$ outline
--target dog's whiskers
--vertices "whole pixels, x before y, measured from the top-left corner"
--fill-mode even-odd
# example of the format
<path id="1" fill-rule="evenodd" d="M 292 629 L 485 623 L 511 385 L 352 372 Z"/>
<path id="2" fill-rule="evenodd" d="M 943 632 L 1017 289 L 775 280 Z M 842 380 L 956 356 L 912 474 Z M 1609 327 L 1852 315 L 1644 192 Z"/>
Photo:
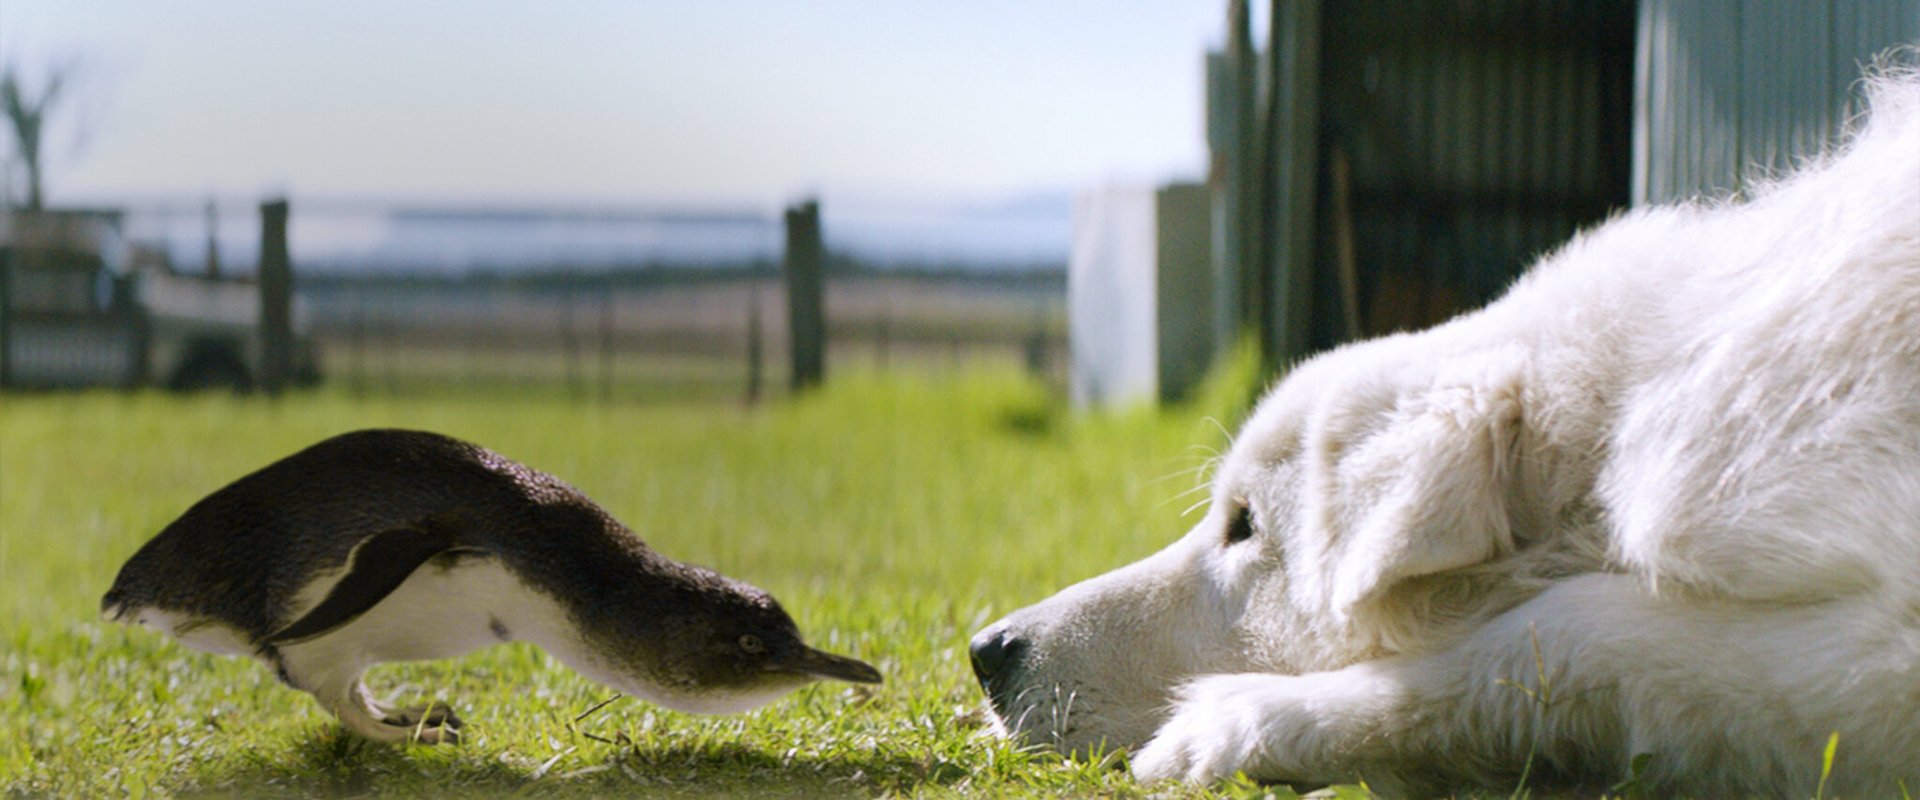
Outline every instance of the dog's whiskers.
<path id="1" fill-rule="evenodd" d="M 1210 416 L 1202 418 L 1207 422 L 1215 426 L 1222 434 L 1226 438 L 1229 450 L 1235 443 L 1235 438 L 1232 432 L 1222 423 L 1217 418 Z"/>
<path id="2" fill-rule="evenodd" d="M 1216 458 L 1223 454 L 1220 450 L 1209 445 L 1201 444 L 1195 444 L 1187 446 L 1186 450 L 1191 451 L 1199 450 L 1211 458 Z"/>
<path id="3" fill-rule="evenodd" d="M 1169 503 L 1176 502 L 1197 493 L 1209 492 L 1213 487 L 1211 470 L 1219 464 L 1220 459 L 1215 457 L 1189 472 L 1197 476 L 1196 484 L 1169 497 L 1160 503 L 1157 507 L 1163 507 Z M 1185 516 L 1191 513 L 1194 509 L 1206 504 L 1210 498 L 1206 498 L 1194 505 L 1189 507 L 1182 511 L 1181 516 Z"/>
<path id="4" fill-rule="evenodd" d="M 1026 724 L 1031 715 L 1039 708 L 1038 704 L 1026 706 L 1009 727 L 1010 731 L 1017 735 L 1024 736 L 1027 729 Z"/>
<path id="5" fill-rule="evenodd" d="M 1212 487 L 1205 483 L 1189 488 L 1169 497 L 1160 504 L 1164 506 L 1167 503 L 1178 501 L 1199 492 L 1204 492 Z"/>
<path id="6" fill-rule="evenodd" d="M 1148 480 L 1148 485 L 1158 485 L 1179 478 L 1202 473 L 1218 461 L 1219 456 L 1215 455 L 1191 467 L 1177 469 Z"/>
<path id="7" fill-rule="evenodd" d="M 1073 711 L 1073 705 L 1078 696 L 1078 691 L 1068 693 L 1063 704 L 1058 698 L 1058 689 L 1056 685 L 1056 701 L 1051 736 L 1057 746 L 1064 750 L 1065 737 L 1072 732 L 1070 721 Z"/>
<path id="8" fill-rule="evenodd" d="M 1184 518 L 1196 510 L 1209 505 L 1213 499 L 1210 495 L 1200 499 L 1200 500 L 1189 506 L 1181 512 L 1180 516 Z"/>

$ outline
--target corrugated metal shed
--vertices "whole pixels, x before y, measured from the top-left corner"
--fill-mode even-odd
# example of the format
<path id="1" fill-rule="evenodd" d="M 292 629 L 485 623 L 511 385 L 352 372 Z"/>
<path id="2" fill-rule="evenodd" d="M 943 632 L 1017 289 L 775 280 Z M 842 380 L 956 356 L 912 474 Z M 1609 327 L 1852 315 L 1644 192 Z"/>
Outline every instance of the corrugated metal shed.
<path id="1" fill-rule="evenodd" d="M 1865 65 L 1889 47 L 1920 41 L 1920 0 L 1643 0 L 1638 12 L 1632 194 L 1635 204 L 1668 202 L 1698 196 L 1723 196 L 1741 191 L 1741 179 L 1756 169 L 1777 173 L 1818 152 L 1860 107 L 1859 80 Z"/>
<path id="2" fill-rule="evenodd" d="M 1628 202 L 1634 13 L 1631 3 L 1584 0 L 1322 0 L 1315 15 L 1277 7 L 1280 47 L 1301 47 L 1301 38 L 1287 36 L 1286 25 L 1318 25 L 1314 65 L 1275 79 L 1310 81 L 1319 125 L 1311 137 L 1274 135 L 1281 163 L 1312 164 L 1312 205 L 1311 245 L 1275 251 L 1269 267 L 1313 300 L 1292 303 L 1294 336 L 1315 351 L 1345 339 L 1430 325 L 1495 297 L 1537 256 Z"/>
<path id="3" fill-rule="evenodd" d="M 1436 323 L 1494 298 L 1532 261 L 1625 206 L 1736 192 L 1742 175 L 1784 171 L 1827 145 L 1860 106 L 1860 75 L 1871 59 L 1895 45 L 1920 45 L 1919 0 L 1268 0 L 1269 44 L 1256 57 L 1238 42 L 1247 26 L 1248 4 L 1228 2 L 1230 45 L 1210 61 L 1210 142 L 1214 148 L 1215 276 L 1220 293 L 1217 347 L 1238 330 L 1255 331 L 1267 364 L 1276 368 L 1347 340 Z"/>
<path id="4" fill-rule="evenodd" d="M 1351 338 L 1428 325 L 1492 299 L 1537 257 L 1623 206 L 1737 192 L 1742 175 L 1783 171 L 1825 146 L 1859 108 L 1862 67 L 1893 45 L 1920 44 L 1919 0 L 1269 0 L 1270 45 L 1262 57 L 1250 156 L 1216 157 L 1216 169 L 1237 164 L 1262 188 L 1244 240 L 1260 245 L 1244 256 L 1256 265 L 1233 290 L 1256 298 L 1240 323 L 1259 331 L 1268 359 L 1277 366 Z M 1235 123 L 1234 110 L 1218 96 L 1215 126 Z M 1215 191 L 1234 192 L 1239 175 L 1228 169 Z M 1237 70 L 1231 47 L 1215 74 Z M 1232 147 L 1237 140 L 1216 130 L 1215 147 Z"/>

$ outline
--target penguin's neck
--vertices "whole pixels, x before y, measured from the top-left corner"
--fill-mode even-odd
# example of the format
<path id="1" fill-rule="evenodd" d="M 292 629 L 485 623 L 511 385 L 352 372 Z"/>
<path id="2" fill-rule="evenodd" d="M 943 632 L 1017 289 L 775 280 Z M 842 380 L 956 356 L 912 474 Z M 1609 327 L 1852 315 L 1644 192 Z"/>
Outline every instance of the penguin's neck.
<path id="1" fill-rule="evenodd" d="M 525 548 L 502 554 L 506 565 L 531 597 L 519 603 L 527 633 L 513 632 L 512 639 L 530 641 L 556 652 L 574 647 L 572 640 L 586 638 L 579 629 L 619 623 L 640 626 L 672 608 L 674 587 L 684 583 L 687 568 L 651 550 L 639 538 L 608 518 L 593 519 L 606 527 L 588 531 L 577 525 L 543 533 Z"/>

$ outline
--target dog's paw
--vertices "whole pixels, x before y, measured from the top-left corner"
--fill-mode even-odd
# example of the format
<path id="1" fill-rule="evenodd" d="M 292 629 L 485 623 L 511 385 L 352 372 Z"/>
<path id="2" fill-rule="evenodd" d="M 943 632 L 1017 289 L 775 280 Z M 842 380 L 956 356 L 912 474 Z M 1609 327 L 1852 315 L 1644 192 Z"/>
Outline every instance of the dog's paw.
<path id="1" fill-rule="evenodd" d="M 1274 718 L 1276 690 L 1287 678 L 1267 675 L 1223 675 L 1200 678 L 1181 688 L 1171 717 L 1129 762 L 1135 778 L 1144 781 L 1178 779 L 1193 783 L 1212 783 L 1242 772 L 1254 773 L 1264 766 L 1272 727 L 1283 720 Z"/>
<path id="2" fill-rule="evenodd" d="M 1407 692 L 1402 682 L 1373 665 L 1357 665 L 1343 670 L 1294 676 L 1259 674 L 1218 675 L 1198 678 L 1178 691 L 1172 716 L 1130 761 L 1134 774 L 1142 780 L 1179 779 L 1195 783 L 1211 783 L 1243 772 L 1254 779 L 1322 783 L 1378 778 L 1378 785 L 1397 786 L 1391 749 L 1399 731 L 1394 727 L 1407 717 Z"/>

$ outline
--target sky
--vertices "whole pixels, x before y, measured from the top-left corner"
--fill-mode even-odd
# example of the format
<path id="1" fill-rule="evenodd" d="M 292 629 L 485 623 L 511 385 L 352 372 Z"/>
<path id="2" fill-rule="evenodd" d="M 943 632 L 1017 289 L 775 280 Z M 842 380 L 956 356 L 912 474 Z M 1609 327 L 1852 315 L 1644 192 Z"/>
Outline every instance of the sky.
<path id="1" fill-rule="evenodd" d="M 130 198 L 289 196 L 522 205 L 543 203 L 773 205 L 815 193 L 999 201 L 1111 183 L 1199 178 L 1205 172 L 1203 52 L 1223 39 L 1225 3 L 1205 0 L 947 0 L 512 2 L 477 0 L 258 2 L 254 0 L 0 0 L 0 59 L 32 78 L 54 63 L 76 63 L 78 80 L 46 138 L 48 203 L 125 202 Z"/>

